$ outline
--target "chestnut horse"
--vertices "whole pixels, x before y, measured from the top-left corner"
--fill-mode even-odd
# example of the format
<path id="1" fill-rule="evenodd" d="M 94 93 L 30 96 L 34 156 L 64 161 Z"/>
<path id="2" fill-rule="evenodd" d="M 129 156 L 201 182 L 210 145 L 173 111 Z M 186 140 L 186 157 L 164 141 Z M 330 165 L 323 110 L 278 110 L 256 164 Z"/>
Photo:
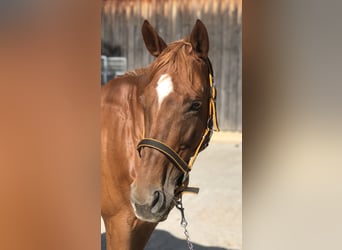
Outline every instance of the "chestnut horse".
<path id="1" fill-rule="evenodd" d="M 201 21 L 198 19 L 189 37 L 167 45 L 148 22 L 144 22 L 142 29 L 143 38 L 148 51 L 156 58 L 152 64 L 146 68 L 129 72 L 122 76 L 112 80 L 102 87 L 101 108 L 102 168 L 102 201 L 101 214 L 105 224 L 107 249 L 132 249 L 136 250 L 144 248 L 157 223 L 166 219 L 170 210 L 174 207 L 182 192 L 188 188 L 188 173 L 197 154 L 207 146 L 213 130 L 213 124 L 217 129 L 215 105 L 215 89 L 213 85 L 211 64 L 208 57 L 209 43 L 207 30 Z"/>

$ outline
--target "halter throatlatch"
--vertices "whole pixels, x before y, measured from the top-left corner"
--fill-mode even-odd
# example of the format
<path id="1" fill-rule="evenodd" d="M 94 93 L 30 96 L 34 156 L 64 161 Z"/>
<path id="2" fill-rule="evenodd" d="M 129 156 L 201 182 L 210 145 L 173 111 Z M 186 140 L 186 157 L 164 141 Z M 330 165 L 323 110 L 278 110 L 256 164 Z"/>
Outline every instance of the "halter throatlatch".
<path id="1" fill-rule="evenodd" d="M 214 84 L 212 67 L 210 62 L 208 59 L 209 71 L 210 96 L 209 99 L 209 111 L 207 125 L 199 144 L 196 149 L 193 155 L 187 164 L 174 150 L 164 143 L 154 139 L 150 138 L 145 138 L 140 141 L 137 146 L 137 149 L 140 156 L 140 152 L 143 147 L 148 147 L 157 150 L 165 155 L 173 164 L 178 169 L 183 173 L 183 177 L 181 185 L 178 194 L 185 191 L 189 192 L 198 193 L 200 188 L 191 187 L 187 187 L 186 183 L 193 165 L 199 153 L 207 147 L 211 138 L 213 131 L 219 131 L 217 119 L 216 106 L 216 89 Z"/>

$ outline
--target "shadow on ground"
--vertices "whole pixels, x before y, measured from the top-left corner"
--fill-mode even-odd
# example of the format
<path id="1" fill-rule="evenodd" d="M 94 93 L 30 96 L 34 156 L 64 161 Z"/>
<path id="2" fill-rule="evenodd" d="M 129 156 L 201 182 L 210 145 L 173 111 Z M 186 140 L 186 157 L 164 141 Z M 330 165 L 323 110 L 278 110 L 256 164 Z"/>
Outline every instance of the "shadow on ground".
<path id="1" fill-rule="evenodd" d="M 184 249 L 184 250 L 188 249 L 186 240 L 180 239 L 175 237 L 168 232 L 167 231 L 159 230 L 155 230 L 152 235 L 145 249 L 146 250 L 180 250 Z M 194 243 L 193 242 L 194 249 L 197 250 L 234 250 L 220 247 L 214 247 L 204 246 Z M 101 233 L 101 250 L 106 250 L 106 244 L 105 233 Z"/>

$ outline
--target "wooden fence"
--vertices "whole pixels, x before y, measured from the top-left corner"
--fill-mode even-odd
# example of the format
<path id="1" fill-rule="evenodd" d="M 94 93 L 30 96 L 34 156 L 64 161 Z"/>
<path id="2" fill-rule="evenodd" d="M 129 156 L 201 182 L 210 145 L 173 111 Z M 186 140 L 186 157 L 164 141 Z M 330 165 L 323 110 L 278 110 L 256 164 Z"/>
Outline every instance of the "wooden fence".
<path id="1" fill-rule="evenodd" d="M 128 0 L 117 0 L 113 1 L 103 1 L 102 10 L 102 28 L 101 32 L 102 44 L 102 53 L 114 56 L 122 56 L 127 58 L 127 66 L 129 70 L 146 66 L 152 62 L 153 58 L 147 51 L 144 45 L 141 33 L 141 25 L 146 18 L 154 27 L 167 43 L 180 39 L 189 34 L 197 18 L 201 19 L 206 26 L 209 34 L 210 44 L 209 56 L 212 62 L 214 70 L 215 82 L 218 89 L 217 106 L 219 123 L 222 130 L 241 131 L 242 127 L 242 102 L 241 51 L 242 47 L 241 38 L 241 0 Z"/>

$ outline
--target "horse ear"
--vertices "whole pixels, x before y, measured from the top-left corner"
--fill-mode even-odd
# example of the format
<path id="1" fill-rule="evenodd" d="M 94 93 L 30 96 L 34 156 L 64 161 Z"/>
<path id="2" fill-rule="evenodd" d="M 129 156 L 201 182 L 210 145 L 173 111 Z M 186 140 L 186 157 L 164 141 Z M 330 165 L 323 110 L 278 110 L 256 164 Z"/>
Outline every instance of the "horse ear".
<path id="1" fill-rule="evenodd" d="M 156 57 L 160 55 L 163 50 L 167 47 L 167 45 L 164 41 L 157 33 L 155 30 L 147 20 L 145 20 L 142 27 L 142 33 L 145 45 L 146 45 L 146 47 L 151 54 Z"/>
<path id="2" fill-rule="evenodd" d="M 204 24 L 198 19 L 190 35 L 190 44 L 191 42 L 193 48 L 199 55 L 200 56 L 206 58 L 208 57 L 209 45 L 209 39 L 207 30 Z"/>

